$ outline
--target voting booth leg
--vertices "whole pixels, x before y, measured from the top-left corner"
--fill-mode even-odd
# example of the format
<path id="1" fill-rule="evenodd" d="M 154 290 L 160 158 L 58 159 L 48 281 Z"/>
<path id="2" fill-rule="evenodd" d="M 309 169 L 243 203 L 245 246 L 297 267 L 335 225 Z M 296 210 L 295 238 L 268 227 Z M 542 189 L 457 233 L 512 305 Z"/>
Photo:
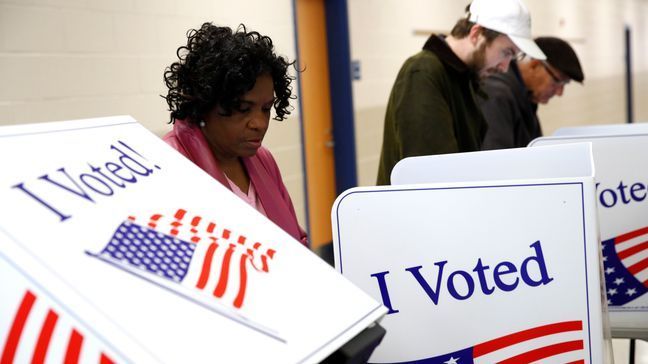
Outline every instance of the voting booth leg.
<path id="1" fill-rule="evenodd" d="M 635 364 L 635 358 L 636 344 L 635 339 L 630 339 L 629 348 L 629 364 Z"/>
<path id="2" fill-rule="evenodd" d="M 386 330 L 378 324 L 377 323 L 365 329 L 344 345 L 321 362 L 323 364 L 355 364 L 366 363 L 377 346 L 379 345 L 386 333 Z"/>

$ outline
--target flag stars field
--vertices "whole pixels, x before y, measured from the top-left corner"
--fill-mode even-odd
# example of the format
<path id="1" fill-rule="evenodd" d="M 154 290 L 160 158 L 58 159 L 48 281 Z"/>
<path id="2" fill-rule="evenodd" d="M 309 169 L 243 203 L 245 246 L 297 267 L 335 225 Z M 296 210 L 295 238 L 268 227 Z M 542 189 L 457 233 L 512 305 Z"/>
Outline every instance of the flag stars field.
<path id="1" fill-rule="evenodd" d="M 644 227 L 633 231 L 628 232 L 602 242 L 604 269 L 608 296 L 612 306 L 622 306 L 634 301 L 648 292 L 648 227 Z"/>
<path id="2" fill-rule="evenodd" d="M 87 251 L 90 256 L 95 256 L 120 268 L 128 270 L 143 278 L 150 274 L 196 290 L 195 292 L 206 293 L 208 290 L 213 298 L 230 301 L 234 308 L 242 308 L 248 287 L 248 272 L 269 273 L 268 263 L 274 256 L 276 250 L 269 248 L 260 251 L 261 243 L 256 242 L 246 245 L 247 238 L 243 235 L 234 236 L 229 229 L 222 229 L 222 233 L 215 233 L 216 223 L 207 220 L 203 225 L 206 235 L 198 231 L 198 226 L 203 219 L 196 215 L 191 221 L 191 227 L 180 222 L 186 214 L 185 209 L 178 209 L 171 223 L 159 224 L 162 214 L 151 215 L 151 221 L 145 226 L 135 223 L 136 217 L 132 216 L 118 226 L 108 243 L 98 255 Z M 170 227 L 169 234 L 153 229 L 153 227 L 164 230 Z M 199 244 L 203 237 L 212 241 Z M 194 258 L 196 263 L 191 265 Z"/>

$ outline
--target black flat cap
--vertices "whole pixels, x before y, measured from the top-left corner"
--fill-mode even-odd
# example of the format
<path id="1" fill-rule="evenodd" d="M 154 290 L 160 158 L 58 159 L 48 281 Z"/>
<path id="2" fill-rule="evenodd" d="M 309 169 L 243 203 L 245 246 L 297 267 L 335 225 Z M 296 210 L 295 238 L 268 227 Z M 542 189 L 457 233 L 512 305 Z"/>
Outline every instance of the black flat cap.
<path id="1" fill-rule="evenodd" d="M 559 70 L 573 80 L 582 83 L 584 79 L 584 75 L 578 58 L 575 52 L 569 44 L 563 40 L 555 37 L 540 37 L 535 38 L 535 42 L 547 57 L 546 62 Z"/>

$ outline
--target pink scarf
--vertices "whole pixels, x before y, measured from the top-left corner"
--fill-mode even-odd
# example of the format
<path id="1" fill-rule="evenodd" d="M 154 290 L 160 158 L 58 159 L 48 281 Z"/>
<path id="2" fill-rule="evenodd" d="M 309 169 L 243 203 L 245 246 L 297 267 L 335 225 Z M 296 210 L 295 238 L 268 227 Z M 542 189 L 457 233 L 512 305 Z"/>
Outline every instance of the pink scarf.
<path id="1" fill-rule="evenodd" d="M 294 208 L 283 183 L 278 169 L 269 151 L 262 146 L 254 157 L 241 158 L 268 218 L 285 231 L 303 244 L 307 246 L 307 236 L 298 224 Z M 182 120 L 176 120 L 172 131 L 162 138 L 169 144 L 226 187 L 231 190 L 228 183 L 201 130 L 197 126 Z"/>

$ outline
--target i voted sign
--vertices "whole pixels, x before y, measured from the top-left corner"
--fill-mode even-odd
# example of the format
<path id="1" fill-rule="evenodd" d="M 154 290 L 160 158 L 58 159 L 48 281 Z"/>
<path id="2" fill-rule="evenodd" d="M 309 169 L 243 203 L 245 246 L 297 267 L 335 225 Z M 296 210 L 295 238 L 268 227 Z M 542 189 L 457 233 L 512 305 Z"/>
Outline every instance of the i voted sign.
<path id="1" fill-rule="evenodd" d="M 388 308 L 388 313 L 380 324 L 387 329 L 386 337 L 370 359 L 370 363 L 533 363 L 602 363 L 606 361 L 602 319 L 602 304 L 599 291 L 598 249 L 593 177 L 581 177 L 401 185 L 355 188 L 347 191 L 337 199 L 332 211 L 336 269 Z"/>
<path id="2" fill-rule="evenodd" d="M 610 313 L 610 322 L 615 336 L 634 336 L 648 338 L 648 218 L 648 168 L 646 164 L 648 153 L 648 134 L 645 125 L 621 125 L 602 127 L 585 127 L 579 135 L 578 128 L 573 128 L 560 136 L 544 137 L 535 140 L 529 145 L 533 147 L 577 143 L 585 141 L 592 143 L 596 175 L 596 198 L 600 226 L 602 261 L 605 280 L 605 292 Z"/>
<path id="3" fill-rule="evenodd" d="M 0 127 L 0 153 L 8 157 L 0 160 L 0 219 L 1 259 L 20 271 L 10 276 L 3 273 L 0 288 L 4 292 L 0 314 L 0 334 L 0 349 L 2 362 L 33 355 L 68 362 L 65 350 L 73 354 L 70 358 L 82 357 L 86 347 L 79 342 L 93 342 L 92 357 L 104 362 L 244 362 L 317 363 L 383 316 L 387 309 L 345 279 L 296 240 L 130 117 L 106 118 Z M 152 361 L 128 345 L 136 341 L 143 352 L 155 353 Z M 21 264 L 20 253 L 31 257 L 35 264 Z M 32 313 L 31 306 L 42 303 L 44 312 Z M 71 343 L 47 345 L 54 338 Z M 65 332 L 58 336 L 58 327 L 65 327 Z M 337 313 L 332 317 L 321 313 L 331 311 Z M 32 319 L 42 323 L 31 327 Z M 54 325 L 58 316 L 62 326 Z M 59 285 L 66 289 L 48 289 Z"/>

